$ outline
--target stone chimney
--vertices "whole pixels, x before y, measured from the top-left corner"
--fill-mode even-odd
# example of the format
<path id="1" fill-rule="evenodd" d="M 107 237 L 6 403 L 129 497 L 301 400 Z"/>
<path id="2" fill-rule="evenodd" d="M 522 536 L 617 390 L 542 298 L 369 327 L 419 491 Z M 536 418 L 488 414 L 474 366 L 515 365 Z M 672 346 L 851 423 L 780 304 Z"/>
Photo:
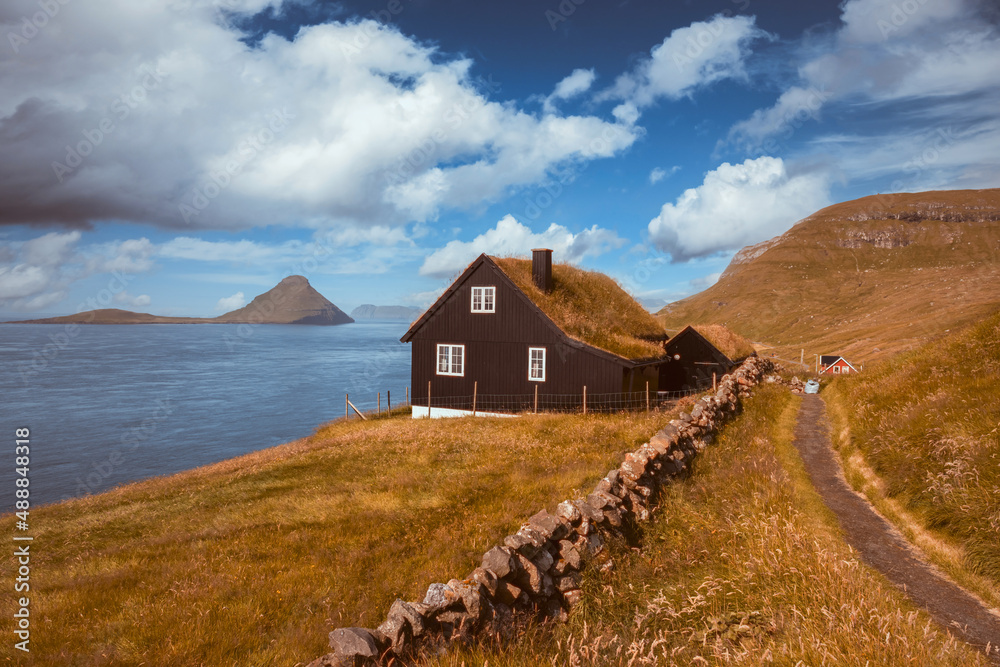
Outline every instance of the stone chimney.
<path id="1" fill-rule="evenodd" d="M 547 293 L 552 290 L 552 249 L 532 249 L 532 271 L 533 281 L 538 288 Z"/>

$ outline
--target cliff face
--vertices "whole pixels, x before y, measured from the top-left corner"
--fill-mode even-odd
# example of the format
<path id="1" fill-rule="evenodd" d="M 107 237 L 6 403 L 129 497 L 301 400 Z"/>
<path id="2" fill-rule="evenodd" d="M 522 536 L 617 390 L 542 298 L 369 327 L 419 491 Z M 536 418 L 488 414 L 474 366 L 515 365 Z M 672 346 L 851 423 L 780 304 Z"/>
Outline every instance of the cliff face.
<path id="1" fill-rule="evenodd" d="M 218 317 L 214 321 L 222 323 L 269 323 L 334 325 L 354 322 L 354 320 L 312 287 L 304 276 L 293 275 L 284 279 L 276 286 L 267 292 L 258 296 L 248 305 Z"/>

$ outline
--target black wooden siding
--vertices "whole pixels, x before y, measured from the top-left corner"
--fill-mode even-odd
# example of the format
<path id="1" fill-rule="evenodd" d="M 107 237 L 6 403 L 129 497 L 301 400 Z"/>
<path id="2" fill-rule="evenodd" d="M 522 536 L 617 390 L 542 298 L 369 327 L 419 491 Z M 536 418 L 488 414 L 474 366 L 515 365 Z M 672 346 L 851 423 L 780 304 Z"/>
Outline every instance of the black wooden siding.
<path id="1" fill-rule="evenodd" d="M 667 361 L 659 367 L 659 389 L 665 391 L 678 391 L 710 385 L 713 373 L 720 377 L 731 369 L 732 362 L 716 348 L 693 329 L 687 328 L 666 343 Z M 673 360 L 674 355 L 680 355 L 680 360 Z"/>
<path id="2" fill-rule="evenodd" d="M 523 296 L 491 262 L 483 260 L 412 335 L 412 392 L 414 403 L 426 402 L 428 381 L 432 382 L 432 397 L 472 396 L 474 382 L 478 382 L 477 392 L 482 395 L 525 395 L 534 393 L 536 384 L 541 394 L 581 394 L 585 384 L 589 394 L 616 393 L 627 389 L 627 381 L 644 389 L 649 373 L 643 374 L 639 368 L 633 372 L 631 363 L 575 346 L 560 332 L 545 322 L 540 311 Z M 464 377 L 436 375 L 437 344 L 465 345 Z M 496 286 L 495 313 L 471 313 L 471 288 L 475 287 Z M 546 347 L 546 381 L 528 381 L 528 347 Z"/>

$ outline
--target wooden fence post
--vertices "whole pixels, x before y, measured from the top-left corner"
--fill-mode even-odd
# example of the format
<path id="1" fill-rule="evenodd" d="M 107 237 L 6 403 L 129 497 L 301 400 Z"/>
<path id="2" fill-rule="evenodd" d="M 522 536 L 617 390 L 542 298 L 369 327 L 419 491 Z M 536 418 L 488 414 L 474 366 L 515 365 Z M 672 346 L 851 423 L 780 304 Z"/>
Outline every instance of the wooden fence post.
<path id="1" fill-rule="evenodd" d="M 405 403 L 409 403 L 410 402 L 409 395 L 409 388 L 408 385 L 405 389 Z"/>
<path id="2" fill-rule="evenodd" d="M 377 414 L 380 415 L 381 413 L 381 392 L 378 393 L 377 406 Z"/>
<path id="3" fill-rule="evenodd" d="M 538 384 L 535 385 L 534 398 L 534 413 L 537 414 L 538 410 L 538 388 L 539 388 Z"/>
<path id="4" fill-rule="evenodd" d="M 391 399 L 390 390 L 387 389 L 387 413 L 391 412 Z"/>
<path id="5" fill-rule="evenodd" d="M 428 381 L 428 418 L 432 417 L 431 416 L 431 381 Z"/>
<path id="6" fill-rule="evenodd" d="M 717 391 L 717 373 L 713 371 L 713 392 Z"/>
<path id="7" fill-rule="evenodd" d="M 586 415 L 587 413 L 587 388 L 585 384 L 583 387 L 583 414 Z"/>
<path id="8" fill-rule="evenodd" d="M 365 421 L 367 420 L 363 413 L 361 413 L 348 399 L 348 404 L 351 409 L 353 409 L 362 420 Z"/>
<path id="9" fill-rule="evenodd" d="M 649 412 L 650 410 L 650 402 L 649 383 L 650 382 L 646 381 L 646 411 Z"/>
<path id="10" fill-rule="evenodd" d="M 477 401 L 477 388 L 478 382 L 474 380 L 474 389 L 472 407 L 472 413 L 474 417 L 476 415 Z"/>

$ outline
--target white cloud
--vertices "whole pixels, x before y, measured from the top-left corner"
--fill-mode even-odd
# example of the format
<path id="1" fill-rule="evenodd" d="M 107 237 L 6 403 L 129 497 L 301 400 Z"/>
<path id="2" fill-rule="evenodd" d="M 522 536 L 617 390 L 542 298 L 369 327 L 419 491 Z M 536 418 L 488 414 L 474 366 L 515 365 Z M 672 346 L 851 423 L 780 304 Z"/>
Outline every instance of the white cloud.
<path id="1" fill-rule="evenodd" d="M 146 238 L 80 246 L 81 233 L 77 231 L 65 232 L 51 232 L 26 241 L 0 243 L 0 305 L 21 311 L 33 311 L 58 303 L 67 297 L 69 288 L 75 283 L 95 274 L 107 273 L 132 274 L 148 271 L 153 265 L 151 260 L 152 244 Z"/>
<path id="2" fill-rule="evenodd" d="M 650 221 L 648 229 L 652 242 L 676 262 L 738 248 L 770 238 L 785 231 L 802 218 L 829 204 L 829 186 L 827 174 L 816 172 L 790 174 L 781 158 L 764 157 L 734 165 L 725 163 L 706 175 L 702 185 L 685 191 L 674 203 L 665 203 L 657 217 Z"/>
<path id="3" fill-rule="evenodd" d="M 1000 70 L 1000 28 L 995 3 L 984 0 L 849 0 L 842 5 L 842 25 L 830 35 L 812 39 L 804 49 L 804 63 L 798 68 L 798 79 L 785 90 L 771 107 L 760 109 L 731 128 L 729 141 L 748 150 L 772 153 L 777 149 L 776 139 L 797 129 L 812 119 L 852 119 L 846 126 L 865 128 L 847 136 L 828 134 L 813 140 L 813 148 L 826 153 L 844 173 L 858 179 L 862 174 L 895 176 L 904 189 L 995 186 L 1000 167 L 1000 127 L 997 123 L 1000 93 L 995 74 Z M 931 164 L 912 170 L 914 156 L 928 151 L 936 156 Z M 950 138 L 943 147 L 935 135 L 945 131 Z"/>
<path id="4" fill-rule="evenodd" d="M 545 179 L 560 165 L 614 156 L 638 138 L 632 127 L 590 116 L 532 115 L 507 102 L 492 100 L 470 76 L 471 61 L 439 51 L 372 19 L 333 21 L 303 27 L 291 40 L 270 33 L 251 48 L 235 26 L 264 6 L 280 8 L 280 2 L 225 3 L 240 20 L 225 21 L 209 0 L 132 2 L 112 0 L 95 5 L 64 3 L 52 24 L 0 63 L 0 130 L 5 158 L 0 164 L 0 222 L 86 224 L 112 218 L 186 230 L 243 228 L 271 224 L 309 225 L 313 227 L 395 225 L 414 220 L 432 220 L 441 209 L 472 206 Z M 36 0 L 10 0 L 0 10 L 0 33 L 19 32 L 21 18 L 39 11 Z M 593 73 L 578 69 L 557 87 L 556 94 L 566 97 L 585 92 Z"/>
<path id="5" fill-rule="evenodd" d="M 114 301 L 119 304 L 135 308 L 143 308 L 149 306 L 151 302 L 149 295 L 144 294 L 133 296 L 126 291 L 122 291 L 114 295 Z"/>
<path id="6" fill-rule="evenodd" d="M 677 173 L 682 168 L 678 165 L 675 165 L 668 170 L 658 167 L 654 168 L 650 173 L 649 178 L 651 184 L 655 184 Z"/>
<path id="7" fill-rule="evenodd" d="M 584 69 L 580 68 L 575 70 L 557 84 L 553 92 L 545 101 L 543 106 L 546 113 L 555 113 L 555 102 L 559 100 L 566 100 L 577 96 L 589 90 L 596 78 L 596 72 L 592 69 Z"/>
<path id="8" fill-rule="evenodd" d="M 229 312 L 240 308 L 247 304 L 243 291 L 240 291 L 228 297 L 220 298 L 215 306 L 215 311 L 220 312 Z"/>
<path id="9" fill-rule="evenodd" d="M 495 227 L 466 242 L 456 240 L 435 251 L 426 258 L 419 271 L 421 275 L 439 278 L 450 278 L 462 270 L 483 252 L 492 255 L 525 255 L 533 248 L 544 247 L 552 249 L 554 261 L 576 263 L 588 256 L 597 256 L 611 249 L 620 247 L 626 242 L 612 231 L 594 226 L 574 234 L 564 227 L 553 223 L 544 232 L 535 233 L 528 227 L 519 222 L 510 214 L 498 221 Z"/>
<path id="10" fill-rule="evenodd" d="M 611 89 L 600 95 L 598 99 L 620 99 L 630 101 L 640 108 L 652 105 L 658 98 L 677 99 L 690 95 L 697 89 L 728 78 L 745 79 L 744 61 L 749 54 L 750 43 L 768 35 L 755 25 L 755 16 L 717 16 L 708 21 L 696 22 L 687 27 L 677 29 L 651 50 L 649 57 L 641 60 L 633 70 L 618 77 Z"/>

